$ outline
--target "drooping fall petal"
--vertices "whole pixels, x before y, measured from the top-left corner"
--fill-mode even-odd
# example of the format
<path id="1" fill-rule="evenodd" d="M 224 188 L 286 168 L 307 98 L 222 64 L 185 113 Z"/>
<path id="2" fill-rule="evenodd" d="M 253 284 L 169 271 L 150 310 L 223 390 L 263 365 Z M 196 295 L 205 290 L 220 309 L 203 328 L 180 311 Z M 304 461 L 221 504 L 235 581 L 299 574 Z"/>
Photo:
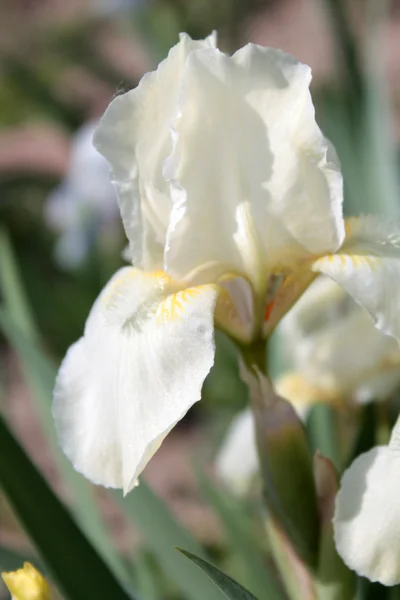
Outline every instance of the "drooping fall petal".
<path id="1" fill-rule="evenodd" d="M 347 224 L 346 239 L 338 253 L 325 256 L 315 261 L 312 267 L 314 271 L 321 272 L 329 276 L 346 289 L 350 295 L 370 313 L 375 321 L 377 328 L 400 341 L 400 228 L 398 224 L 385 222 L 374 216 L 350 219 Z"/>
<path id="2" fill-rule="evenodd" d="M 183 290 L 163 272 L 148 273 L 126 266 L 112 278 L 96 302 L 87 321 L 84 336 L 70 348 L 60 369 L 55 388 L 53 410 L 61 445 L 77 470 L 96 483 L 111 487 L 122 487 L 126 494 L 135 484 L 138 476 L 170 430 L 200 397 L 202 384 L 214 361 L 213 317 L 217 293 L 215 286 L 204 286 Z"/>

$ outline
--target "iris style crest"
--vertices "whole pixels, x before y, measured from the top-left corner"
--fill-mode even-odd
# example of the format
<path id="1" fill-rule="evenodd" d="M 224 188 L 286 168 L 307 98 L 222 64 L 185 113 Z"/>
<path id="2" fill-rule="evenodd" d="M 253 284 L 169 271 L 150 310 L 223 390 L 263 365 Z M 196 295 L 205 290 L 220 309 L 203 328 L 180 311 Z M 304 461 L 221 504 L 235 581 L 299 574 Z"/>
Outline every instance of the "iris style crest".
<path id="1" fill-rule="evenodd" d="M 400 230 L 391 224 L 378 226 L 376 219 L 353 220 L 346 226 L 342 214 L 342 178 L 336 154 L 316 124 L 309 89 L 311 70 L 281 51 L 249 44 L 230 57 L 215 48 L 215 35 L 197 42 L 184 35 L 155 72 L 145 75 L 137 88 L 114 99 L 104 114 L 94 139 L 96 148 L 108 159 L 134 266 L 122 268 L 105 287 L 89 315 L 83 337 L 70 348 L 59 371 L 54 398 L 54 413 L 61 444 L 77 470 L 96 483 L 129 491 L 169 431 L 200 397 L 202 385 L 214 361 L 214 325 L 223 329 L 243 345 L 268 336 L 285 313 L 321 271 L 337 281 L 372 314 L 379 328 L 400 339 L 398 301 L 400 290 Z"/>

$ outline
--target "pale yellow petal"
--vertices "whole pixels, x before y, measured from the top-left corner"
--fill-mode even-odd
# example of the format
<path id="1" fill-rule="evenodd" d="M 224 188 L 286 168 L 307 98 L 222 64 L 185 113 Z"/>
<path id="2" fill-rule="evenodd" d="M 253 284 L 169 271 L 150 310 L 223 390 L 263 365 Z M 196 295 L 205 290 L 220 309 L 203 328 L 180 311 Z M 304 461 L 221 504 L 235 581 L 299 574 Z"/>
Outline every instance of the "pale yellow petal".
<path id="1" fill-rule="evenodd" d="M 333 402 L 335 397 L 328 393 L 308 380 L 299 372 L 289 371 L 278 378 L 274 385 L 276 392 L 291 403 L 300 419 L 305 421 L 313 404 L 324 403 L 328 404 Z"/>
<path id="2" fill-rule="evenodd" d="M 322 397 L 327 396 L 351 399 L 362 402 L 385 398 L 400 385 L 400 348 L 397 341 L 377 330 L 367 312 L 354 301 L 344 289 L 326 276 L 314 282 L 283 320 L 279 327 L 280 343 L 285 347 L 287 359 L 302 375 L 310 384 L 320 389 Z"/>
<path id="3" fill-rule="evenodd" d="M 228 274 L 218 280 L 219 295 L 215 310 L 215 319 L 217 326 L 224 330 L 231 336 L 243 342 L 248 342 L 254 334 L 254 301 L 252 289 L 248 281 L 233 274 Z"/>
<path id="4" fill-rule="evenodd" d="M 13 600 L 51 600 L 51 592 L 49 584 L 40 572 L 31 564 L 26 562 L 22 568 L 15 571 L 2 573 L 2 577 L 4 582 L 12 595 Z"/>

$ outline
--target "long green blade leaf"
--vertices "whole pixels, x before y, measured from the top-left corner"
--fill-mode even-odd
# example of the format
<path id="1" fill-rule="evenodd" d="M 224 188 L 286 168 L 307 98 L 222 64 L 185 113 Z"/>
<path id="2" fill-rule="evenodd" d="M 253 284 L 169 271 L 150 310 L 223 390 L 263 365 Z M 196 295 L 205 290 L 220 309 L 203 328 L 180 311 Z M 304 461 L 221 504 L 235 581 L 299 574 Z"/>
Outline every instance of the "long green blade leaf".
<path id="1" fill-rule="evenodd" d="M 364 578 L 360 577 L 359 580 L 359 584 L 356 597 L 356 600 L 393 600 L 390 597 L 391 588 L 386 587 L 378 583 L 373 583 L 368 580 Z"/>
<path id="2" fill-rule="evenodd" d="M 59 447 L 51 411 L 52 392 L 56 374 L 56 368 L 40 347 L 36 328 L 23 287 L 10 241 L 6 231 L 0 227 L 0 278 L 6 309 L 0 307 L 0 329 L 20 359 L 23 373 L 33 398 L 34 406 L 40 420 L 45 436 L 62 477 L 71 492 L 73 500 L 73 511 L 81 527 L 94 545 L 119 577 L 128 580 L 129 574 L 111 541 L 94 499 L 91 488 L 81 475 L 75 472 L 72 466 L 66 458 Z"/>
<path id="3" fill-rule="evenodd" d="M 204 557 L 204 551 L 200 544 L 195 540 L 187 530 L 176 521 L 163 501 L 154 494 L 147 484 L 142 480 L 139 486 L 132 491 L 127 497 L 123 498 L 119 492 L 113 492 L 113 497 L 117 499 L 125 513 L 134 523 L 145 539 L 154 556 L 158 561 L 166 575 L 171 578 L 184 594 L 185 600 L 220 600 L 224 597 L 220 591 L 213 586 L 207 577 L 192 565 L 188 565 L 184 558 L 174 551 L 174 547 L 178 546 L 187 548 Z"/>
<path id="4" fill-rule="evenodd" d="M 335 35 L 337 51 L 341 54 L 341 64 L 342 74 L 350 94 L 349 103 L 349 110 L 353 120 L 357 121 L 359 118 L 359 113 L 363 103 L 365 90 L 365 84 L 362 71 L 358 47 L 351 29 L 348 13 L 348 5 L 345 0 L 325 0 L 327 9 L 330 14 L 332 27 Z"/>
<path id="5" fill-rule="evenodd" d="M 396 585 L 390 589 L 389 598 L 389 600 L 400 600 L 400 585 Z"/>
<path id="6" fill-rule="evenodd" d="M 234 580 L 209 563 L 194 554 L 178 548 L 179 551 L 202 570 L 214 583 L 223 594 L 224 598 L 228 598 L 230 600 L 258 600 L 251 593 L 241 586 Z"/>
<path id="7" fill-rule="evenodd" d="M 312 407 L 307 422 L 306 429 L 311 447 L 313 452 L 319 450 L 323 455 L 331 460 L 339 472 L 342 466 L 339 445 L 339 441 L 337 438 L 337 429 L 336 416 L 334 410 L 326 405 L 320 404 Z"/>
<path id="8" fill-rule="evenodd" d="M 370 202 L 373 211 L 392 218 L 400 214 L 399 175 L 397 167 L 396 144 L 391 106 L 390 96 L 386 70 L 381 68 L 385 58 L 386 46 L 385 42 L 390 8 L 390 0 L 367 0 L 366 5 L 366 16 L 364 45 L 366 92 L 365 136 L 364 151 L 365 171 L 369 184 Z"/>
<path id="9" fill-rule="evenodd" d="M 72 509 L 80 525 L 93 544 L 107 561 L 119 577 L 128 580 L 129 576 L 109 537 L 94 500 L 93 493 L 89 485 L 82 476 L 75 471 L 60 449 L 58 443 L 51 413 L 51 402 L 52 390 L 55 377 L 55 370 L 52 364 L 35 342 L 28 339 L 24 336 L 12 318 L 4 309 L 0 308 L 0 329 L 21 360 L 25 377 L 33 396 L 37 413 L 39 417 L 53 456 L 64 480 L 72 493 L 73 499 Z"/>
<path id="10" fill-rule="evenodd" d="M 8 428 L 4 420 L 0 416 L 0 437 L 2 445 L 0 456 L 0 482 L 6 495 L 15 512 L 28 534 L 34 542 L 43 560 L 64 594 L 69 600 L 86 600 L 91 597 L 100 600 L 127 600 L 131 597 L 124 590 L 98 554 L 76 525 L 71 517 L 27 456 Z"/>
<path id="11" fill-rule="evenodd" d="M 197 474 L 200 487 L 206 498 L 220 518 L 234 551 L 237 555 L 243 568 L 245 578 L 243 582 L 251 591 L 261 597 L 265 595 L 270 600 L 279 600 L 282 596 L 279 591 L 277 584 L 264 561 L 260 551 L 258 550 L 256 541 L 246 525 L 244 515 L 211 481 L 202 470 L 197 469 Z"/>
<path id="12" fill-rule="evenodd" d="M 11 571 L 19 569 L 25 561 L 31 562 L 44 574 L 44 570 L 40 562 L 36 558 L 17 551 L 11 549 L 4 546 L 0 546 L 0 571 Z"/>
<path id="13" fill-rule="evenodd" d="M 15 257 L 13 253 L 9 238 L 5 230 L 0 227 L 0 282 L 5 304 L 9 309 L 12 315 L 19 323 L 21 328 L 29 339 L 37 339 L 37 334 L 29 304 L 25 296 L 22 284 L 19 276 Z"/>
<path id="14" fill-rule="evenodd" d="M 147 552 L 141 549 L 135 555 L 135 573 L 139 591 L 140 589 L 140 597 L 144 600 L 163 600 L 163 592 L 162 583 L 160 580 L 159 573 L 155 573 L 155 566 L 152 562 L 151 558 Z"/>

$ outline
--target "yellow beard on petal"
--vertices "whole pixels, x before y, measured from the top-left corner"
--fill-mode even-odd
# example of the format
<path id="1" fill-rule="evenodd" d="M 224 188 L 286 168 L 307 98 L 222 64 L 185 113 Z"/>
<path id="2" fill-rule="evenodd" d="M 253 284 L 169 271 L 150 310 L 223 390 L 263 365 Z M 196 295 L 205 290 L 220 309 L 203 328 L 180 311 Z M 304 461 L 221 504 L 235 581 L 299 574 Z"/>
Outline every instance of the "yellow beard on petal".
<path id="1" fill-rule="evenodd" d="M 156 310 L 156 318 L 158 323 L 174 320 L 180 318 L 185 312 L 185 306 L 201 293 L 201 291 L 210 286 L 199 286 L 182 290 L 168 296 L 161 301 Z"/>

